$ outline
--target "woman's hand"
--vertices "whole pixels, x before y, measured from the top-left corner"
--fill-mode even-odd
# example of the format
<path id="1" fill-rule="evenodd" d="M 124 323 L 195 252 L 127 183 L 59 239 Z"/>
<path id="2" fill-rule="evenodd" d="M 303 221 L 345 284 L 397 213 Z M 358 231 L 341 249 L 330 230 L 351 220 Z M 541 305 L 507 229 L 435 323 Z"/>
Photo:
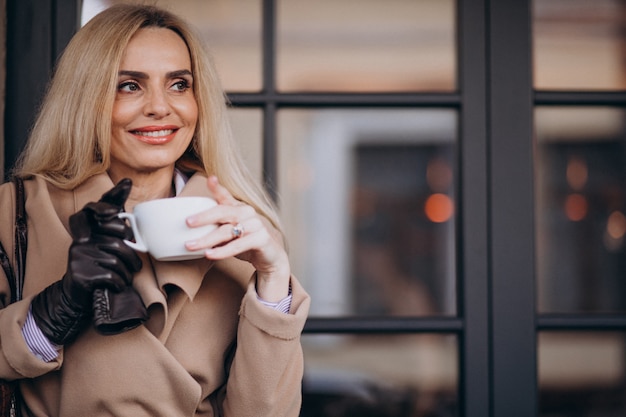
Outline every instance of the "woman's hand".
<path id="1" fill-rule="evenodd" d="M 62 279 L 49 286 L 34 297 L 31 304 L 32 315 L 39 328 L 48 339 L 58 345 L 63 345 L 74 340 L 89 322 L 93 313 L 93 295 L 96 290 L 107 289 L 117 293 L 130 286 L 135 273 L 141 269 L 141 260 L 135 252 L 123 242 L 133 234 L 126 224 L 116 216 L 121 211 L 133 185 L 129 180 L 122 180 L 97 202 L 88 204 L 81 210 L 69 218 L 72 243 L 69 250 L 67 269 Z M 143 308 L 140 298 L 136 298 L 139 307 Z"/>
<path id="2" fill-rule="evenodd" d="M 234 198 L 230 192 L 220 184 L 216 176 L 210 176 L 207 182 L 208 187 L 218 204 L 217 206 L 186 219 L 190 228 L 210 224 L 217 224 L 218 228 L 202 238 L 187 242 L 187 249 L 192 250 L 206 248 L 205 255 L 208 259 L 219 260 L 234 256 L 251 263 L 257 271 L 257 293 L 264 301 L 275 302 L 279 301 L 288 295 L 290 272 L 288 257 L 284 248 L 281 235 L 276 231 L 265 217 L 256 212 L 254 208 Z"/>

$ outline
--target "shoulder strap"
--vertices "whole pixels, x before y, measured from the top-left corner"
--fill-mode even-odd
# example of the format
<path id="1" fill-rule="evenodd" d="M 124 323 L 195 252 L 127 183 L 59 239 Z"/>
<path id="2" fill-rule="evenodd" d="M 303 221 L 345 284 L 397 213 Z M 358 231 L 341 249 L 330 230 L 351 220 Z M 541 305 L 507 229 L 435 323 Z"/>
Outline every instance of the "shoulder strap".
<path id="1" fill-rule="evenodd" d="M 15 277 L 11 263 L 9 258 L 1 242 L 0 243 L 0 263 L 6 277 L 9 282 L 9 286 L 11 291 L 11 298 L 10 302 L 15 302 L 14 298 L 16 297 L 15 285 L 16 285 L 14 277 Z"/>
<path id="2" fill-rule="evenodd" d="M 11 293 L 11 303 L 21 299 L 24 279 L 24 271 L 27 242 L 27 231 L 25 205 L 25 197 L 23 179 L 15 177 L 13 181 L 16 189 L 15 228 L 15 242 L 14 247 L 16 263 L 15 270 L 12 266 L 9 257 L 1 243 L 0 244 L 0 264 L 9 282 Z"/>
<path id="3" fill-rule="evenodd" d="M 15 301 L 20 300 L 21 301 L 24 281 L 25 267 L 27 244 L 27 223 L 25 207 L 25 195 L 23 179 L 15 176 L 14 181 L 16 190 L 15 233 L 15 257 L 16 261 L 15 280 Z"/>

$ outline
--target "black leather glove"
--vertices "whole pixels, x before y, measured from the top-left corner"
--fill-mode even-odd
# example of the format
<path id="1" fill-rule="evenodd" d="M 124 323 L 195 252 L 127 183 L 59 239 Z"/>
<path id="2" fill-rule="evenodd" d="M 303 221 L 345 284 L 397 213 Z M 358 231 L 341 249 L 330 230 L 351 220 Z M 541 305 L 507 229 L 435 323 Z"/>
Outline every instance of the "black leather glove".
<path id="1" fill-rule="evenodd" d="M 148 319 L 148 313 L 139 294 L 135 290 L 132 286 L 128 286 L 120 292 L 113 292 L 106 289 L 97 289 L 94 291 L 93 304 L 93 324 L 98 332 L 105 335 L 111 335 L 121 333 L 134 328 L 140 325 Z"/>
<path id="2" fill-rule="evenodd" d="M 125 244 L 124 239 L 132 238 L 132 232 L 125 222 L 117 217 L 129 195 L 132 184 L 128 178 L 120 182 L 97 202 L 88 204 L 80 211 L 70 217 L 70 230 L 73 240 L 69 250 L 67 270 L 62 279 L 46 288 L 33 299 L 31 309 L 35 321 L 46 337 L 55 344 L 63 345 L 72 341 L 91 320 L 93 311 L 93 294 L 96 289 L 106 289 L 115 293 L 123 291 L 131 284 L 133 275 L 141 268 L 141 261 L 136 252 Z"/>

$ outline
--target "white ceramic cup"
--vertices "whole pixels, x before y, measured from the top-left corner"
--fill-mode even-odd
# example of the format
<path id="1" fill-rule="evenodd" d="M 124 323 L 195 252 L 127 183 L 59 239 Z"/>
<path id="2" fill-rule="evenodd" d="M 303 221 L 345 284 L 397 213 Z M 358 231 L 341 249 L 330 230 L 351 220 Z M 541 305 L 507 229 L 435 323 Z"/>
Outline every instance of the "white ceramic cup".
<path id="1" fill-rule="evenodd" d="M 128 219 L 134 234 L 135 242 L 125 240 L 126 244 L 137 251 L 148 252 L 155 258 L 162 261 L 174 261 L 204 257 L 204 250 L 190 251 L 186 249 L 185 242 L 201 237 L 218 227 L 214 224 L 191 228 L 186 225 L 186 218 L 217 205 L 216 201 L 207 197 L 174 197 L 147 201 L 136 205 L 131 213 L 122 212 L 118 216 L 123 219 Z"/>

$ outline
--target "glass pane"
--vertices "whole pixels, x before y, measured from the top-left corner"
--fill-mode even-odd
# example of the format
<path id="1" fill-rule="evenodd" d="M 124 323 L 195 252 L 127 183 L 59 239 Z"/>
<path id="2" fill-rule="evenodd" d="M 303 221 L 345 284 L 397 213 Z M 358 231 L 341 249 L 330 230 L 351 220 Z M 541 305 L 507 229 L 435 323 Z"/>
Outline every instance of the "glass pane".
<path id="1" fill-rule="evenodd" d="M 240 108 L 230 108 L 228 111 L 232 131 L 242 156 L 249 169 L 262 184 L 263 182 L 263 165 L 262 159 L 263 154 L 262 143 L 262 111 L 258 109 Z"/>
<path id="2" fill-rule="evenodd" d="M 281 91 L 448 91 L 456 89 L 455 14 L 455 0 L 384 0 L 278 0 L 277 5 L 277 85 Z"/>
<path id="3" fill-rule="evenodd" d="M 194 25 L 205 41 L 216 61 L 216 65 L 224 88 L 229 92 L 238 91 L 260 91 L 262 87 L 261 64 L 261 0 L 154 0 L 149 4 L 155 4 L 178 14 Z M 82 20 L 83 24 L 99 11 L 116 3 L 134 3 L 145 4 L 145 0 L 82 0 Z"/>
<path id="4" fill-rule="evenodd" d="M 626 369 L 625 364 L 626 342 L 624 333 L 585 333 L 552 332 L 548 333 L 540 333 L 538 339 L 538 373 L 540 393 L 540 417 L 597 417 L 620 417 L 626 415 Z"/>
<path id="5" fill-rule="evenodd" d="M 304 335 L 302 341 L 306 360 L 303 387 L 303 405 L 300 417 L 368 417 L 459 416 L 458 373 L 458 344 L 455 336 L 439 335 L 334 336 L 324 335 Z"/>
<path id="6" fill-rule="evenodd" d="M 593 89 L 626 89 L 626 67 L 625 63 L 626 43 L 625 35 L 626 31 L 626 2 L 622 0 L 534 0 L 534 7 L 534 59 L 535 65 L 534 82 L 536 89 L 576 89 L 580 90 Z"/>
<path id="7" fill-rule="evenodd" d="M 282 110 L 278 116 L 280 206 L 287 233 L 294 272 L 303 281 L 313 300 L 311 312 L 312 316 L 361 315 L 421 316 L 455 313 L 455 156 L 457 129 L 456 113 L 450 110 Z"/>
<path id="8" fill-rule="evenodd" d="M 537 151 L 536 173 L 538 297 L 539 312 L 622 312 L 626 310 L 626 251 L 624 239 L 626 232 L 626 153 L 625 110 L 618 108 L 557 108 L 541 107 L 536 110 Z"/>

